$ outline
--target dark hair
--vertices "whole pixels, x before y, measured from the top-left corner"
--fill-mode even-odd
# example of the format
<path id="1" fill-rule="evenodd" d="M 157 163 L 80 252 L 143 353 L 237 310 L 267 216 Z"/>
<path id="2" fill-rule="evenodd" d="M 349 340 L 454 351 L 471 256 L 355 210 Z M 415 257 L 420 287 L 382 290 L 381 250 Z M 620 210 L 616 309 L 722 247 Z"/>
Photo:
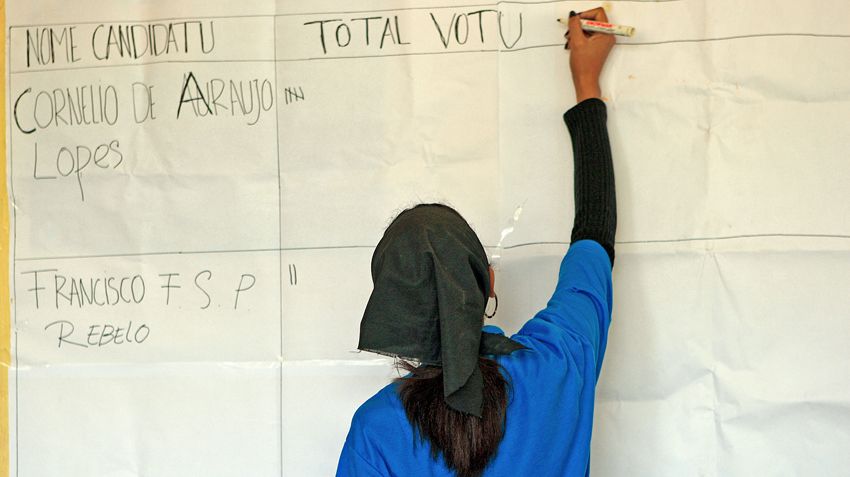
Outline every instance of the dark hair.
<path id="1" fill-rule="evenodd" d="M 443 396 L 442 367 L 426 365 L 417 366 L 402 359 L 397 366 L 411 372 L 410 376 L 395 379 L 399 384 L 399 392 L 406 414 L 414 429 L 414 436 L 418 435 L 420 442 L 430 441 L 431 458 L 436 459 L 441 452 L 447 467 L 457 473 L 458 477 L 479 477 L 496 453 L 504 434 L 507 402 L 507 381 L 500 371 L 501 366 L 492 359 L 479 357 L 479 365 L 484 381 L 482 418 L 466 414 L 448 407 Z"/>

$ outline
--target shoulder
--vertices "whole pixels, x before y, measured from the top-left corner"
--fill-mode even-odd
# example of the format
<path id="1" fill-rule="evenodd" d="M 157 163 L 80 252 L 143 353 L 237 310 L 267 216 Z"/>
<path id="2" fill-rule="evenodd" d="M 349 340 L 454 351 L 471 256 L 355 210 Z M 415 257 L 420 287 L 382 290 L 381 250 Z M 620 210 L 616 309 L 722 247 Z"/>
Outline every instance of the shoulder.
<path id="1" fill-rule="evenodd" d="M 584 239 L 573 242 L 570 246 L 567 252 L 566 257 L 578 256 L 587 257 L 587 259 L 604 265 L 608 259 L 607 253 L 602 245 L 597 241 L 590 239 Z"/>
<path id="2" fill-rule="evenodd" d="M 604 247 L 594 240 L 584 239 L 572 243 L 568 251 L 562 260 L 559 271 L 559 276 L 555 294 L 564 294 L 576 291 L 590 292 L 608 304 L 609 312 L 612 299 L 611 295 L 612 289 L 612 270 L 610 258 Z"/>
<path id="3" fill-rule="evenodd" d="M 397 429 L 400 423 L 399 417 L 403 417 L 403 408 L 397 392 L 398 383 L 390 383 L 364 402 L 356 411 L 352 419 L 352 432 L 357 428 L 365 435 L 378 435 L 387 430 Z"/>
<path id="4" fill-rule="evenodd" d="M 383 388 L 359 406 L 353 416 L 349 432 L 344 443 L 337 476 L 391 475 L 388 469 L 392 466 L 392 462 L 397 454 L 399 443 L 404 441 L 400 438 L 405 432 L 404 422 L 399 418 L 404 416 L 396 391 L 397 385 L 393 383 Z"/>

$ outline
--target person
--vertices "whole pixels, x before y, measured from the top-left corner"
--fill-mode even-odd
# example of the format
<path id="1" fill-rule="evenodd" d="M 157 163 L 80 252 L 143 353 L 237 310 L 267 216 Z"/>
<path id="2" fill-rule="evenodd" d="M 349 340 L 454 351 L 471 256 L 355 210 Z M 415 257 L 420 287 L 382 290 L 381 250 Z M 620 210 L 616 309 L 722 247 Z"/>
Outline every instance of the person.
<path id="1" fill-rule="evenodd" d="M 371 269 L 374 286 L 361 322 L 358 349 L 397 357 L 409 374 L 386 386 L 357 409 L 340 456 L 336 476 L 541 476 L 588 476 L 595 387 L 601 368 L 611 316 L 616 206 L 612 158 L 606 127 L 607 109 L 600 96 L 599 78 L 606 59 L 615 42 L 612 35 L 582 32 L 578 18 L 608 22 L 602 7 L 570 15 L 567 45 L 577 104 L 563 114 L 571 138 L 574 158 L 575 215 L 569 248 L 561 263 L 557 285 L 548 305 L 508 339 L 497 327 L 482 326 L 489 297 L 495 297 L 493 272 L 479 239 L 458 212 L 442 204 L 422 204 L 402 212 L 387 228 L 372 257 Z"/>

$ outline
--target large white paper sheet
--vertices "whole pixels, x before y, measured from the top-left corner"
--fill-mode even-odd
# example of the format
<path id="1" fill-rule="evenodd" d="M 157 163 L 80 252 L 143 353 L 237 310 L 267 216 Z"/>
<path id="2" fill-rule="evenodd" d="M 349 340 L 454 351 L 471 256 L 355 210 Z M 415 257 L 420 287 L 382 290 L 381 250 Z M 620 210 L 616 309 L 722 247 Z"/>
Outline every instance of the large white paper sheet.
<path id="1" fill-rule="evenodd" d="M 332 476 L 354 410 L 396 375 L 389 359 L 355 351 L 360 316 L 370 289 L 369 262 L 373 247 L 396 212 L 421 201 L 448 202 L 468 217 L 495 260 L 500 307 L 495 323 L 511 334 L 547 302 L 568 243 L 573 216 L 571 143 L 560 115 L 575 102 L 558 16 L 598 5 L 590 2 L 326 1 L 312 2 L 173 2 L 169 5 L 116 2 L 18 2 L 7 5 L 7 168 L 10 188 L 13 369 L 10 373 L 10 476 Z M 615 164 L 619 218 L 613 324 L 598 391 L 591 467 L 593 476 L 847 475 L 850 443 L 850 161 L 850 5 L 822 1 L 814 12 L 789 1 L 605 1 L 610 20 L 637 27 L 634 38 L 619 38 L 601 79 Z"/>

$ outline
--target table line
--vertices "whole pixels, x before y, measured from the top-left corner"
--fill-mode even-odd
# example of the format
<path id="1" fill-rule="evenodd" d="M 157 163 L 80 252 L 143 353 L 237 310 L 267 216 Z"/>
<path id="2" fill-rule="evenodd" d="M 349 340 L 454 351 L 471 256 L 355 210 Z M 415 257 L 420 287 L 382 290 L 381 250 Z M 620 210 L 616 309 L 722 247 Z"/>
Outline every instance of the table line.
<path id="1" fill-rule="evenodd" d="M 11 313 L 13 313 L 12 322 L 14 337 L 13 349 L 9 349 L 13 356 L 15 393 L 14 394 L 14 416 L 15 420 L 14 427 L 15 462 L 14 475 L 18 477 L 20 470 L 20 435 L 19 426 L 20 414 L 19 410 L 20 406 L 19 360 L 20 352 L 18 342 L 17 300 L 16 285 L 17 280 L 12 279 L 10 292 L 12 299 Z M 16 201 L 14 182 L 13 148 L 14 136 L 11 132 L 11 126 L 9 126 L 8 169 L 9 199 L 12 203 L 10 220 L 11 230 L 11 250 L 13 259 L 9 261 L 12 277 L 16 275 L 17 263 L 14 259 L 17 255 L 17 209 L 14 205 Z M 13 110 L 12 101 L 7 101 L 8 105 L 7 124 L 9 119 L 13 117 Z M 7 54 L 6 58 L 7 62 L 6 71 L 11 72 L 11 55 Z M 8 74 L 8 86 L 10 93 L 12 90 L 12 75 Z M 8 41 L 8 51 L 12 51 L 11 34 Z"/>
<path id="2" fill-rule="evenodd" d="M 127 20 L 99 20 L 57 23 L 23 24 L 10 25 L 8 29 L 56 26 L 98 24 L 138 23 L 146 23 L 168 21 L 185 21 L 207 19 L 273 18 L 299 16 L 377 13 L 405 11 L 448 9 L 453 8 L 460 9 L 465 8 L 492 7 L 504 4 L 515 5 L 530 5 L 528 6 L 559 3 L 567 3 L 568 0 L 535 0 L 529 1 L 501 0 L 496 2 L 477 4 L 453 5 L 443 5 L 364 10 L 314 12 L 300 12 L 265 14 L 228 15 L 218 15 L 183 17 L 172 17 L 154 18 L 141 20 L 137 19 Z M 684 0 L 612 0 L 612 3 L 676 3 Z"/>
<path id="3" fill-rule="evenodd" d="M 172 60 L 150 61 L 126 64 L 101 65 L 40 69 L 36 70 L 20 70 L 10 71 L 10 75 L 64 71 L 81 71 L 95 69 L 150 66 L 163 64 L 210 63 L 271 63 L 328 60 L 343 60 L 404 57 L 405 56 L 426 56 L 433 55 L 456 54 L 495 53 L 510 53 L 543 48 L 563 48 L 563 43 L 554 43 L 503 49 L 495 48 L 489 49 L 449 50 L 367 55 L 335 56 L 322 56 L 298 58 L 264 59 L 192 60 Z M 665 40 L 654 42 L 619 42 L 617 46 L 650 46 L 683 43 L 698 43 L 757 38 L 786 37 L 835 38 L 845 39 L 850 38 L 850 34 L 808 33 L 759 33 L 755 34 L 737 35 L 724 37 Z"/>
<path id="4" fill-rule="evenodd" d="M 283 255 L 282 251 L 283 241 L 283 216 L 282 211 L 283 207 L 282 194 L 280 150 L 280 129 L 279 122 L 280 110 L 279 106 L 277 64 L 274 68 L 274 84 L 275 120 L 277 172 L 278 206 L 279 210 L 278 215 L 278 276 L 279 280 L 278 289 L 282 291 L 283 285 Z M 283 368 L 282 362 L 279 371 L 279 398 L 278 403 L 279 425 L 279 443 L 280 477 L 284 477 L 284 456 L 283 452 L 284 442 L 283 389 Z M 284 357 L 283 319 L 284 318 L 283 297 L 282 292 L 279 296 L 279 356 Z M 274 57 L 277 58 L 277 28 L 276 17 L 273 21 L 274 49 Z"/>
<path id="5" fill-rule="evenodd" d="M 376 245 L 330 245 L 326 246 L 278 247 L 263 248 L 178 251 L 140 252 L 120 253 L 31 257 L 15 258 L 14 262 L 30 262 L 39 261 L 129 257 L 150 256 L 185 255 L 223 254 L 244 253 L 274 253 L 323 250 L 373 249 Z M 755 238 L 820 238 L 850 240 L 850 235 L 838 234 L 805 234 L 783 233 L 762 233 L 758 234 L 745 234 L 725 236 L 691 237 L 667 239 L 624 240 L 615 242 L 616 245 L 625 245 L 667 243 L 677 243 L 707 241 L 732 240 Z M 534 241 L 500 247 L 504 250 L 547 245 L 569 245 L 569 241 Z M 497 249 L 496 245 L 484 245 L 489 249 Z"/>

